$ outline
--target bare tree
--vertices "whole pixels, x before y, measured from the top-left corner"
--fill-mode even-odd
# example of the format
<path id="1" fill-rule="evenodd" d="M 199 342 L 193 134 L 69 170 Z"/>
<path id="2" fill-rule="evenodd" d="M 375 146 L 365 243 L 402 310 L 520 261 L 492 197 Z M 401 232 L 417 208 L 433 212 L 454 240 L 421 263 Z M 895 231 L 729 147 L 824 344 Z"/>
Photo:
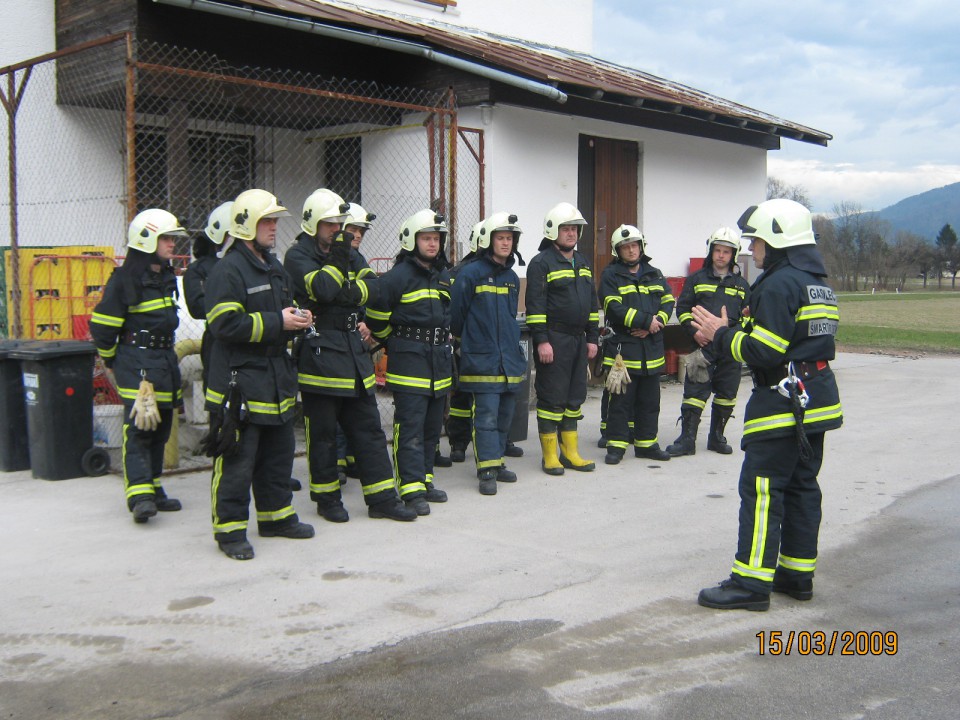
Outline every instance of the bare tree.
<path id="1" fill-rule="evenodd" d="M 809 208 L 812 206 L 807 191 L 803 186 L 790 184 L 774 176 L 769 176 L 767 180 L 766 199 L 770 199 L 781 198 L 793 200 Z"/>

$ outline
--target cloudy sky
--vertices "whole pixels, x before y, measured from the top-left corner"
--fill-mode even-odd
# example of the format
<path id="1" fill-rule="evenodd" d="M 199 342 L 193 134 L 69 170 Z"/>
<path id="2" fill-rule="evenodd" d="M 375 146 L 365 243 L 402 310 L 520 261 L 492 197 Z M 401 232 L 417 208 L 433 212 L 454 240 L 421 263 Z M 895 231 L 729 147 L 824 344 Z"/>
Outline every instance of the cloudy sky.
<path id="1" fill-rule="evenodd" d="M 829 133 L 835 138 L 826 148 L 783 139 L 781 150 L 769 153 L 769 174 L 806 189 L 816 211 L 829 212 L 840 201 L 859 203 L 865 210 L 880 209 L 914 194 L 960 181 L 960 9 L 954 0 L 807 0 L 785 1 L 725 0 L 721 3 L 692 0 L 595 0 L 594 54 Z"/>

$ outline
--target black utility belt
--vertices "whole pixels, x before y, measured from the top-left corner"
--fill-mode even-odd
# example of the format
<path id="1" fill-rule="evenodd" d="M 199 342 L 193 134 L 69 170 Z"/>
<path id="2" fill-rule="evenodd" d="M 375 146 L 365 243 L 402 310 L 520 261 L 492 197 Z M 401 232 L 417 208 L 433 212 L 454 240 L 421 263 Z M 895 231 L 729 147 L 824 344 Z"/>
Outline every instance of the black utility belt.
<path id="1" fill-rule="evenodd" d="M 141 329 L 140 331 L 126 331 L 120 335 L 120 342 L 126 345 L 130 345 L 145 349 L 170 349 L 174 347 L 175 340 L 175 336 L 171 334 L 163 334 Z"/>
<path id="2" fill-rule="evenodd" d="M 789 365 L 785 364 L 774 368 L 766 368 L 750 369 L 756 386 L 775 386 L 789 375 Z M 829 370 L 829 361 L 796 361 L 793 363 L 795 372 L 801 380 L 806 380 L 821 374 Z"/>
<path id="3" fill-rule="evenodd" d="M 324 330 L 331 329 L 349 332 L 356 332 L 361 319 L 359 313 L 354 312 L 346 315 L 334 314 L 314 315 L 314 327 L 318 330 Z"/>
<path id="4" fill-rule="evenodd" d="M 547 329 L 564 334 L 575 336 L 583 336 L 586 334 L 583 325 L 572 325 L 563 323 L 551 322 L 547 322 Z"/>
<path id="5" fill-rule="evenodd" d="M 450 331 L 448 327 L 424 327 L 416 326 L 398 325 L 393 328 L 393 337 L 421 342 L 432 345 L 441 345 L 448 344 Z"/>

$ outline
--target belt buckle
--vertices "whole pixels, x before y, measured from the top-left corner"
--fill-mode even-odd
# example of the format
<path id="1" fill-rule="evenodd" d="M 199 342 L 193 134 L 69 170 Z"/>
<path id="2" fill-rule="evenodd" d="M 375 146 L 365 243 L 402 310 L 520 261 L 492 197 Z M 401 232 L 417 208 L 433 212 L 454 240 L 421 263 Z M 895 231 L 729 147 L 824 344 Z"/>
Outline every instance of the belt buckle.
<path id="1" fill-rule="evenodd" d="M 358 313 L 352 313 L 347 317 L 346 328 L 347 332 L 355 332 L 358 328 L 359 318 Z"/>
<path id="2" fill-rule="evenodd" d="M 141 330 L 136 332 L 135 342 L 137 349 L 148 349 L 150 347 L 150 342 L 153 338 L 147 330 Z"/>

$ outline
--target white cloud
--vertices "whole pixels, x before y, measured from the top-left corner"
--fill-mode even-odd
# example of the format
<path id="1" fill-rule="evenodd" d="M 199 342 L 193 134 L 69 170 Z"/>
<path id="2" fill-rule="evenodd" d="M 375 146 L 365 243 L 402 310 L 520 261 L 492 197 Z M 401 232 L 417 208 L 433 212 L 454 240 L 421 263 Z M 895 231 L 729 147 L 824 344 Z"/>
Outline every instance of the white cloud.
<path id="1" fill-rule="evenodd" d="M 596 54 L 832 134 L 835 138 L 826 149 L 784 139 L 782 151 L 769 154 L 771 173 L 805 186 L 821 211 L 840 201 L 855 201 L 866 207 L 884 207 L 907 196 L 960 180 L 960 63 L 960 14 L 950 0 L 916 0 L 911 3 L 877 0 L 868 4 L 852 0 L 814 0 L 793 4 L 732 0 L 706 10 L 697 0 L 673 0 L 669 3 L 628 0 L 596 0 L 594 23 Z"/>

